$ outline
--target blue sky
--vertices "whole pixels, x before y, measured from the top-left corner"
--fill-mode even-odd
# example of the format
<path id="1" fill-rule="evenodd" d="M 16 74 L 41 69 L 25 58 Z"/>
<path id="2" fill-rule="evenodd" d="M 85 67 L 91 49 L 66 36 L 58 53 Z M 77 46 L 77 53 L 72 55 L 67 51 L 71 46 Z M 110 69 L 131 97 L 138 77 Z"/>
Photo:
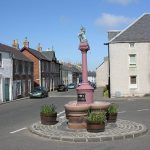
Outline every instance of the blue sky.
<path id="1" fill-rule="evenodd" d="M 150 13 L 150 0 L 0 0 L 0 42 L 7 45 L 11 45 L 14 39 L 18 39 L 20 47 L 21 49 L 24 38 L 27 37 L 30 43 L 30 48 L 36 49 L 39 42 L 44 50 L 53 46 L 56 53 L 56 57 L 61 61 L 76 63 L 81 63 L 81 54 L 78 48 L 79 44 L 78 33 L 82 24 L 86 29 L 86 35 L 89 42 L 90 47 L 90 51 L 88 51 L 88 70 L 95 70 L 102 62 L 104 57 L 107 56 L 107 47 L 103 44 L 107 42 L 107 31 L 112 30 L 122 30 L 144 13 Z"/>

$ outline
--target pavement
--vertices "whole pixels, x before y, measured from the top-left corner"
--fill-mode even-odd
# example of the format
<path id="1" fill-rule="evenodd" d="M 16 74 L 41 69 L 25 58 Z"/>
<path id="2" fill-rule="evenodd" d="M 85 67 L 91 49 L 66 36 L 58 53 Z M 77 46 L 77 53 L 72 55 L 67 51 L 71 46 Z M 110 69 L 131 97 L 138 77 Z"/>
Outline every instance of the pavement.
<path id="1" fill-rule="evenodd" d="M 40 121 L 33 124 L 29 127 L 29 131 L 34 134 L 38 135 L 42 137 L 47 138 L 54 141 L 75 142 L 97 142 L 110 141 L 128 139 L 132 139 L 137 137 L 142 136 L 147 133 L 148 130 L 145 125 L 131 121 L 127 120 L 118 119 L 116 123 L 108 123 L 105 128 L 105 131 L 103 132 L 95 133 L 87 132 L 86 129 L 69 129 L 67 125 L 67 121 L 65 117 L 66 116 L 60 116 L 58 119 L 59 122 L 55 125 L 42 125 Z"/>

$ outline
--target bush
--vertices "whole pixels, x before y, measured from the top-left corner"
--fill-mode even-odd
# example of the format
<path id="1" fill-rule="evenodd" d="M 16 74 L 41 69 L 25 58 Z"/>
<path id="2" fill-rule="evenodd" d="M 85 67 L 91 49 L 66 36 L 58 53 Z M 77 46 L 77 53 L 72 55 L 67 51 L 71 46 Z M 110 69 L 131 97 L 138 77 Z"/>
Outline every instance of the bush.
<path id="1" fill-rule="evenodd" d="M 105 97 L 109 97 L 109 87 L 110 86 L 106 85 L 103 90 L 103 96 Z"/>
<path id="2" fill-rule="evenodd" d="M 106 118 L 106 112 L 102 111 L 95 111 L 97 112 L 93 112 L 89 113 L 88 118 L 87 116 L 87 121 L 91 123 L 100 123 L 100 124 L 105 122 Z"/>
<path id="3" fill-rule="evenodd" d="M 109 114 L 117 113 L 118 111 L 118 105 L 114 103 L 113 103 L 109 106 L 108 111 Z"/>
<path id="4" fill-rule="evenodd" d="M 54 104 L 49 104 L 51 105 L 45 105 L 41 106 L 41 113 L 45 115 L 49 115 L 57 113 L 56 112 L 56 108 Z"/>

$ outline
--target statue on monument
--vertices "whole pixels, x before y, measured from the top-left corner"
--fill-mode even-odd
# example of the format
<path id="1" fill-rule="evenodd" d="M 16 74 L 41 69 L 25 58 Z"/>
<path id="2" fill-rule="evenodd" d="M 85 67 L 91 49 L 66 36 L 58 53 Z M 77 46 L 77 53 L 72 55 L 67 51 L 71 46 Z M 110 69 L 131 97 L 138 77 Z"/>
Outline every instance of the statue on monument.
<path id="1" fill-rule="evenodd" d="M 82 26 L 80 29 L 80 31 L 78 35 L 80 42 L 87 42 L 87 39 L 85 33 L 86 31 L 84 27 Z"/>

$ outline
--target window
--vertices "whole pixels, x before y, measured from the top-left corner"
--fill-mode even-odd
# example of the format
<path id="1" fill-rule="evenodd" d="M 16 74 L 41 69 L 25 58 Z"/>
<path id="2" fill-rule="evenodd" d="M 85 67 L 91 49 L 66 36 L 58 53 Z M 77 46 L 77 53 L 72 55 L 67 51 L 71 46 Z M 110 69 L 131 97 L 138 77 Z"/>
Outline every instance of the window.
<path id="1" fill-rule="evenodd" d="M 135 67 L 136 65 L 136 54 L 130 54 L 129 57 L 129 64 L 131 67 Z"/>
<path id="2" fill-rule="evenodd" d="M 130 76 L 130 88 L 132 89 L 137 88 L 137 76 Z"/>
<path id="3" fill-rule="evenodd" d="M 43 73 L 45 70 L 44 66 L 45 67 L 43 60 L 42 62 L 41 60 L 41 69 Z"/>
<path id="4" fill-rule="evenodd" d="M 136 84 L 136 76 L 130 76 L 130 84 Z"/>
<path id="5" fill-rule="evenodd" d="M 0 67 L 2 67 L 2 54 L 0 52 Z"/>
<path id="6" fill-rule="evenodd" d="M 18 80 L 16 86 L 16 92 L 17 96 L 20 95 L 21 95 L 21 80 Z"/>
<path id="7" fill-rule="evenodd" d="M 22 62 L 22 74 L 25 74 L 25 62 Z"/>
<path id="8" fill-rule="evenodd" d="M 135 43 L 129 43 L 131 48 L 133 48 L 135 45 Z"/>
<path id="9" fill-rule="evenodd" d="M 28 63 L 28 75 L 31 75 L 32 71 L 32 64 L 30 63 Z"/>
<path id="10" fill-rule="evenodd" d="M 19 63 L 16 59 L 15 61 L 15 74 L 18 74 L 19 72 Z"/>
<path id="11" fill-rule="evenodd" d="M 49 62 L 46 62 L 46 72 L 49 72 Z"/>

